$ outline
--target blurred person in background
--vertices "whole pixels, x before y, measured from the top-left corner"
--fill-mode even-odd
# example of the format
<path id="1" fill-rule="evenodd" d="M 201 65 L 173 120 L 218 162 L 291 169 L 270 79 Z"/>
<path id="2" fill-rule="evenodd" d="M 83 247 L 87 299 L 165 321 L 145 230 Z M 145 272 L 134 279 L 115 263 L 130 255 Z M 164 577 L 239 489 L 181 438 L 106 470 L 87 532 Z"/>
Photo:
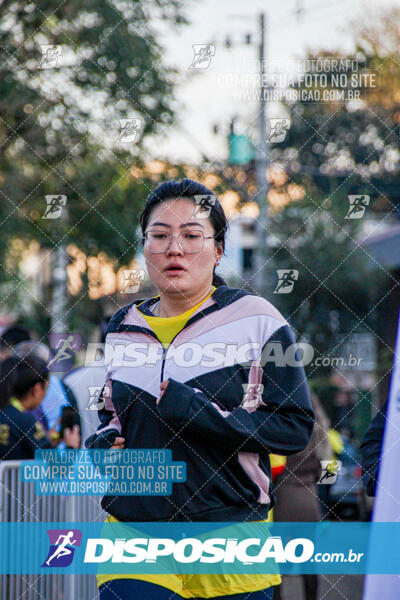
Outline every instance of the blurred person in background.
<path id="1" fill-rule="evenodd" d="M 344 445 L 342 436 L 339 431 L 330 427 L 328 430 L 328 437 L 331 449 L 331 455 L 327 458 L 331 463 L 333 467 L 340 458 L 344 450 Z M 319 485 L 319 495 L 322 513 L 322 519 L 329 519 L 331 515 L 331 499 L 330 497 L 331 485 Z"/>
<path id="2" fill-rule="evenodd" d="M 375 496 L 379 474 L 379 470 L 381 458 L 384 432 L 386 423 L 388 404 L 388 399 L 374 417 L 364 435 L 360 448 L 361 455 L 362 477 L 363 483 L 366 491 L 369 496 Z"/>
<path id="3" fill-rule="evenodd" d="M 31 340 L 31 335 L 29 331 L 25 328 L 19 325 L 10 325 L 3 331 L 0 337 L 0 362 L 6 358 L 13 353 L 16 345 L 22 342 Z"/>
<path id="4" fill-rule="evenodd" d="M 74 397 L 68 391 L 58 376 L 53 373 L 49 373 L 49 383 L 44 397 L 40 405 L 31 411 L 36 420 L 42 424 L 54 446 L 61 444 L 62 447 L 66 446 L 60 435 L 62 428 L 66 426 L 62 418 L 67 419 L 67 428 L 80 432 L 80 421 L 79 412 L 76 406 Z M 50 348 L 45 343 L 34 341 L 23 341 L 15 346 L 13 355 L 23 359 L 26 357 L 35 356 L 39 358 L 48 364 L 51 354 Z M 73 447 L 80 447 L 77 443 L 75 439 Z M 72 409 L 72 414 L 67 415 L 69 409 Z M 78 428 L 73 429 L 76 424 Z"/>
<path id="5" fill-rule="evenodd" d="M 14 460 L 33 459 L 35 450 L 40 449 L 49 449 L 53 447 L 43 427 L 30 412 L 39 406 L 45 396 L 49 383 L 49 372 L 45 361 L 35 356 L 22 358 L 15 356 L 10 356 L 3 361 L 0 366 L 0 460 Z M 64 440 L 67 447 L 77 448 L 78 433 L 76 429 L 65 429 Z"/>
<path id="6" fill-rule="evenodd" d="M 102 350 L 103 354 L 102 360 L 96 359 L 94 363 L 75 368 L 65 375 L 62 382 L 67 391 L 70 402 L 72 398 L 80 414 L 81 422 L 82 439 L 84 440 L 95 433 L 99 425 L 98 408 L 99 408 L 98 399 L 100 392 L 105 380 L 106 372 L 106 368 L 104 362 L 104 352 L 105 334 L 110 317 L 103 319 L 101 326 L 101 338 L 100 342 L 103 346 Z"/>
<path id="7" fill-rule="evenodd" d="M 36 420 L 40 422 L 46 431 L 50 431 L 55 444 L 57 443 L 59 426 L 62 408 L 70 405 L 66 392 L 59 379 L 54 373 L 50 373 L 47 391 L 42 403 L 36 407 L 33 412 Z M 33 340 L 30 332 L 22 326 L 13 324 L 8 327 L 3 332 L 0 338 L 0 355 L 2 360 L 13 354 L 21 358 L 33 354 L 39 357 L 48 364 L 51 354 L 50 348 L 43 343 L 39 342 Z"/>
<path id="8" fill-rule="evenodd" d="M 15 348 L 21 345 L 35 343 L 30 341 L 32 340 L 31 333 L 24 327 L 13 323 L 4 329 L 0 337 L 0 361 L 4 361 L 7 357 L 15 354 Z M 40 404 L 33 411 L 31 411 L 35 418 L 42 426 L 48 432 L 48 423 Z M 41 357 L 45 361 L 48 359 Z"/>
<path id="9" fill-rule="evenodd" d="M 275 479 L 275 504 L 273 510 L 273 522 L 321 522 L 322 514 L 319 499 L 317 482 L 321 474 L 321 460 L 329 460 L 332 453 L 328 432 L 329 428 L 329 420 L 322 406 L 315 393 L 310 393 L 315 417 L 315 423 L 310 442 L 305 449 L 300 452 L 287 457 L 285 466 Z M 302 574 L 304 592 L 306 600 L 317 600 L 318 594 L 318 574 Z M 283 593 L 280 586 L 274 590 L 274 600 L 281 600 Z"/>
<path id="10" fill-rule="evenodd" d="M 0 460 L 34 459 L 34 450 L 52 448 L 51 444 L 42 425 L 29 412 L 39 406 L 45 396 L 49 381 L 49 373 L 45 362 L 39 358 L 33 356 L 22 360 L 17 357 L 10 356 L 3 361 L 0 366 Z"/>

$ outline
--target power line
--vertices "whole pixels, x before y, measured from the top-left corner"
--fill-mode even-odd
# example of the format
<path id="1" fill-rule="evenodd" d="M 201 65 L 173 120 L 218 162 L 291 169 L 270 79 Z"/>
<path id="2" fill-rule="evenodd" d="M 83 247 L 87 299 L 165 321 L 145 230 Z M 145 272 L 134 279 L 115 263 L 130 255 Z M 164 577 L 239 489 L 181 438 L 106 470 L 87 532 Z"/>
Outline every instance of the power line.
<path id="1" fill-rule="evenodd" d="M 323 6 L 320 2 L 316 3 L 311 7 L 306 7 L 302 9 L 302 13 L 300 17 L 297 15 L 293 15 L 293 10 L 288 12 L 283 16 L 278 15 L 277 19 L 271 22 L 271 31 L 275 27 L 279 28 L 279 32 L 288 25 L 292 25 L 296 20 L 302 19 L 306 16 L 308 12 L 314 13 L 309 17 L 306 18 L 308 23 L 312 21 L 314 15 L 315 17 L 315 12 L 319 12 L 322 10 L 332 12 L 328 9 L 333 9 L 337 10 L 338 5 L 346 2 L 348 4 L 347 0 L 337 0 L 335 4 L 331 4 Z M 317 15 L 317 17 L 322 17 L 326 15 Z M 312 8 L 315 6 L 317 8 Z"/>

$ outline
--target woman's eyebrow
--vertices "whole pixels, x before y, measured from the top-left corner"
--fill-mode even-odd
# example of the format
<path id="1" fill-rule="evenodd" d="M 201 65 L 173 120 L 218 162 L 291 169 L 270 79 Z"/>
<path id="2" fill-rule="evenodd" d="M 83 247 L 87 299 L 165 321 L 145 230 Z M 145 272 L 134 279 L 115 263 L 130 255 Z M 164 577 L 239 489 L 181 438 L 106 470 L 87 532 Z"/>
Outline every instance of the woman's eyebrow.
<path id="1" fill-rule="evenodd" d="M 204 226 L 201 224 L 197 222 L 190 222 L 180 225 L 181 228 L 191 226 L 195 226 L 202 227 L 204 230 Z M 155 222 L 150 225 L 151 226 L 162 226 L 166 227 L 171 228 L 171 225 L 161 222 Z"/>
<path id="2" fill-rule="evenodd" d="M 183 224 L 179 227 L 183 228 L 182 227 L 194 226 L 198 226 L 203 228 L 205 227 L 201 224 L 197 222 L 190 222 L 188 223 Z"/>

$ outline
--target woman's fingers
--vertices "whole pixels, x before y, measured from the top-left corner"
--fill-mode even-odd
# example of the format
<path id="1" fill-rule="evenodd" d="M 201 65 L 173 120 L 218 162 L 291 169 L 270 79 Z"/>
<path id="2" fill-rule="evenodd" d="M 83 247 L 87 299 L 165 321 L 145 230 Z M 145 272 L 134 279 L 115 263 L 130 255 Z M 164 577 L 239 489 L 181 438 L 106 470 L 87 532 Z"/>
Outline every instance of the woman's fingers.
<path id="1" fill-rule="evenodd" d="M 112 446 L 111 445 L 111 449 L 123 449 L 124 447 L 125 438 L 121 437 L 116 437 Z"/>
<path id="2" fill-rule="evenodd" d="M 156 404 L 159 404 L 160 401 L 163 394 L 164 394 L 165 390 L 166 389 L 169 382 L 169 380 L 164 380 L 160 385 L 160 391 L 161 389 L 158 399 L 156 400 Z"/>

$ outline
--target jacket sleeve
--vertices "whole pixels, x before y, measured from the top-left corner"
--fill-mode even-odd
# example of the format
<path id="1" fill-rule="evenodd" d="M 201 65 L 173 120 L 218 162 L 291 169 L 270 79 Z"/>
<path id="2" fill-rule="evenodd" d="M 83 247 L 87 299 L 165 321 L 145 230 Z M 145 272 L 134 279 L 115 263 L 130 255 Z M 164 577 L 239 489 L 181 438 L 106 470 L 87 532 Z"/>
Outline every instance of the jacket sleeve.
<path id="1" fill-rule="evenodd" d="M 376 492 L 376 488 L 379 472 L 380 461 L 382 449 L 384 429 L 385 427 L 388 404 L 388 400 L 378 412 L 370 424 L 364 436 L 360 447 L 361 455 L 362 477 L 363 482 L 368 495 L 374 496 Z"/>
<path id="2" fill-rule="evenodd" d="M 243 451 L 289 455 L 300 451 L 305 448 L 311 436 L 314 418 L 304 370 L 296 350 L 296 361 L 291 354 L 290 361 L 284 358 L 287 348 L 295 342 L 294 336 L 289 326 L 283 325 L 271 336 L 264 346 L 263 353 L 259 363 L 262 370 L 262 393 L 259 404 L 255 410 L 238 406 L 230 412 L 222 409 L 218 406 L 217 399 L 207 397 L 202 391 L 169 378 L 169 383 L 158 405 L 158 409 L 165 421 L 180 432 L 195 435 L 206 442 L 227 447 L 235 451 Z M 267 344 L 279 352 L 265 352 Z M 244 392 L 238 388 L 238 395 L 243 396 Z"/>
<path id="3" fill-rule="evenodd" d="M 85 444 L 86 448 L 91 449 L 108 449 L 113 445 L 115 438 L 121 434 L 121 425 L 112 400 L 112 384 L 111 380 L 107 380 L 104 385 L 100 393 L 98 403 L 102 406 L 98 411 L 98 413 L 100 424 L 95 434 L 86 439 Z"/>

